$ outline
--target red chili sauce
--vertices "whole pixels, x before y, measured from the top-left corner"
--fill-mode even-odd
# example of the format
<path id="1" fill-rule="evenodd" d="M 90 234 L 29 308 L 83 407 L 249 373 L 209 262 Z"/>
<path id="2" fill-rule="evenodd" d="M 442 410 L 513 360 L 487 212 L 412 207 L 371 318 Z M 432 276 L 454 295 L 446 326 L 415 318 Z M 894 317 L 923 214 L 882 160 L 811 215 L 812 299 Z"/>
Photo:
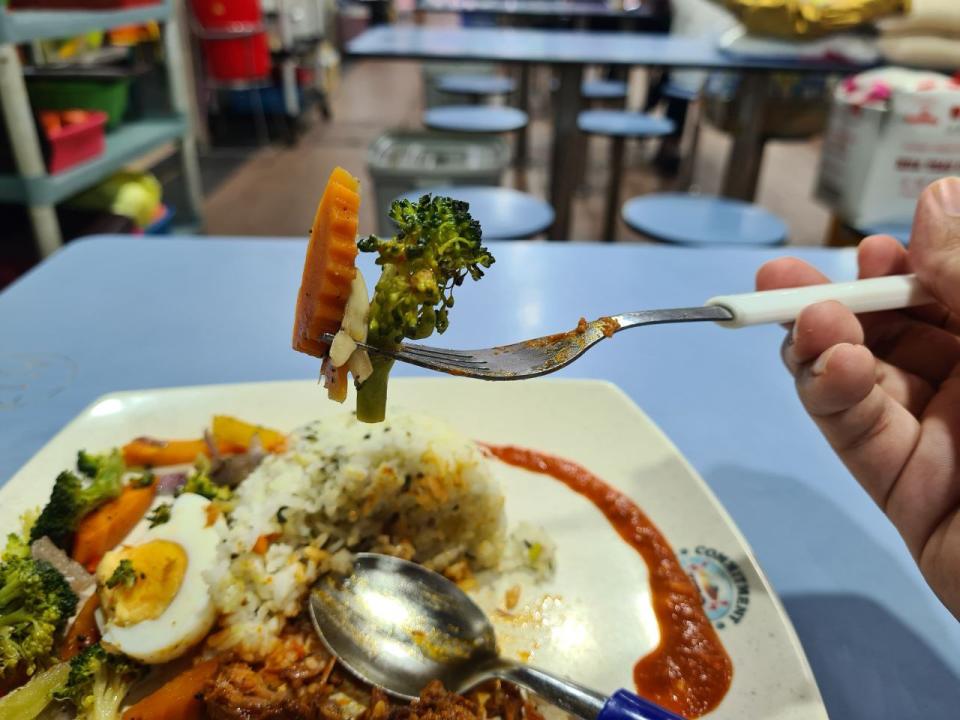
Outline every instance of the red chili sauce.
<path id="1" fill-rule="evenodd" d="M 634 668 L 634 681 L 639 694 L 675 712 L 691 718 L 700 716 L 715 708 L 726 694 L 732 681 L 733 670 L 732 663 L 710 621 L 703 610 L 699 591 L 683 569 L 666 539 L 641 509 L 629 498 L 578 464 L 550 455 L 519 447 L 485 445 L 487 449 L 503 462 L 535 472 L 550 475 L 589 500 L 600 510 L 622 538 L 642 556 L 649 568 L 653 607 L 658 621 L 661 636 L 659 646 L 637 662 Z"/>

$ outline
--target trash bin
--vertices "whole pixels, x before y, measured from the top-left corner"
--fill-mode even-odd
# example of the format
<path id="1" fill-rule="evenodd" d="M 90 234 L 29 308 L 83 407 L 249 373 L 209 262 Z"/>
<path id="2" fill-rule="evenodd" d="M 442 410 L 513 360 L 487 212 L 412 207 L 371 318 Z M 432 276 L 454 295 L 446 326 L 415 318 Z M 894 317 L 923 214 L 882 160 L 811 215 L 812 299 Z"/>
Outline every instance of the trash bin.
<path id="1" fill-rule="evenodd" d="M 810 138 L 823 132 L 826 127 L 833 83 L 829 77 L 816 74 L 778 73 L 773 76 L 774 81 L 764 107 L 765 116 L 763 132 L 767 139 L 786 140 L 798 140 Z M 727 134 L 736 134 L 739 111 L 742 100 L 742 87 L 738 74 L 724 73 L 712 73 L 708 78 L 704 90 L 704 115 L 711 125 Z"/>
<path id="2" fill-rule="evenodd" d="M 511 160 L 510 147 L 503 138 L 482 136 L 465 137 L 461 135 L 416 131 L 397 130 L 383 134 L 372 143 L 368 151 L 368 169 L 373 180 L 377 206 L 378 230 L 381 235 L 393 234 L 394 226 L 388 215 L 391 202 L 400 195 L 415 189 L 443 185 L 457 186 L 470 185 L 498 186 Z"/>
<path id="3" fill-rule="evenodd" d="M 497 65 L 488 63 L 458 63 L 424 62 L 422 66 L 425 105 L 427 109 L 439 106 L 454 104 L 463 104 L 465 101 L 463 97 L 441 92 L 436 87 L 438 78 L 445 75 L 497 75 Z"/>

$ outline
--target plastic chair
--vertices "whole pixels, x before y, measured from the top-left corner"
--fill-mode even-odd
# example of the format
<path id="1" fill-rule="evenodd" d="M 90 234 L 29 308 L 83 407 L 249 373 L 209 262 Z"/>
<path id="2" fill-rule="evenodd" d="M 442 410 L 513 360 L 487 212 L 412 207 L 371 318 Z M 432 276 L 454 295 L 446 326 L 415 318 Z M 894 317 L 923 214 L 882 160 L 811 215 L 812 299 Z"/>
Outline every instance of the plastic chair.
<path id="1" fill-rule="evenodd" d="M 674 132 L 675 124 L 668 119 L 633 112 L 612 110 L 591 110 L 581 112 L 578 117 L 578 126 L 581 131 L 587 134 L 611 137 L 610 175 L 604 224 L 603 238 L 608 241 L 614 241 L 617 211 L 619 207 L 620 187 L 622 179 L 624 147 L 626 138 L 646 138 L 668 135 Z"/>
<path id="2" fill-rule="evenodd" d="M 398 199 L 416 201 L 425 194 L 448 196 L 466 202 L 470 205 L 470 214 L 481 224 L 483 239 L 488 240 L 505 240 L 530 238 L 547 231 L 554 222 L 554 212 L 552 206 L 544 200 L 510 188 L 479 186 L 441 187 L 417 189 L 403 194 Z"/>
<path id="3" fill-rule="evenodd" d="M 733 199 L 678 193 L 655 193 L 631 199 L 622 207 L 622 216 L 626 224 L 634 231 L 661 242 L 699 246 L 733 245 L 776 246 L 786 243 L 788 228 L 780 218 L 759 206 Z"/>

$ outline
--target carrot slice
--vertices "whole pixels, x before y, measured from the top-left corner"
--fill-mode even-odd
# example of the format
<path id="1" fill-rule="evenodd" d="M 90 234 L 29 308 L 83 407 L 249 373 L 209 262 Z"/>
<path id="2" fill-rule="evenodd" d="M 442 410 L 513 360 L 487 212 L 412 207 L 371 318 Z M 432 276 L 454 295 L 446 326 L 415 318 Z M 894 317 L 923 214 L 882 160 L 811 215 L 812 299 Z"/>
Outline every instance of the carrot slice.
<path id="1" fill-rule="evenodd" d="M 360 200 L 358 180 L 338 166 L 331 174 L 317 210 L 310 236 L 296 308 L 293 335 L 293 349 L 318 357 L 324 357 L 330 346 L 318 339 L 325 333 L 336 333 L 341 326 L 351 284 L 356 274 L 355 262 L 358 252 L 356 241 Z"/>
<path id="2" fill-rule="evenodd" d="M 218 661 L 214 659 L 200 663 L 178 675 L 151 694 L 124 711 L 121 720 L 199 720 L 205 716 L 205 706 L 202 693 L 206 685 L 214 676 L 218 669 Z"/>
<path id="3" fill-rule="evenodd" d="M 210 456 L 209 447 L 204 439 L 182 440 L 160 440 L 152 438 L 140 437 L 123 446 L 122 451 L 125 464 L 129 467 L 159 467 L 192 463 L 201 455 Z M 221 455 L 246 452 L 246 445 L 218 440 L 217 446 Z"/>
<path id="4" fill-rule="evenodd" d="M 100 638 L 100 634 L 95 617 L 95 612 L 100 604 L 98 593 L 93 593 L 84 604 L 66 634 L 60 653 L 60 659 L 64 661 L 70 660 L 91 645 L 97 642 Z"/>
<path id="5" fill-rule="evenodd" d="M 215 415 L 212 422 L 211 432 L 218 445 L 233 445 L 248 449 L 251 442 L 255 436 L 259 437 L 262 447 L 269 452 L 282 452 L 286 445 L 286 436 L 277 431 L 251 424 L 233 417 L 221 415 Z"/>
<path id="6" fill-rule="evenodd" d="M 81 520 L 76 533 L 73 554 L 73 559 L 82 564 L 89 572 L 95 572 L 98 565 L 104 554 L 118 545 L 137 524 L 151 506 L 156 490 L 156 482 L 144 487 L 126 486 L 118 497 L 90 513 Z"/>

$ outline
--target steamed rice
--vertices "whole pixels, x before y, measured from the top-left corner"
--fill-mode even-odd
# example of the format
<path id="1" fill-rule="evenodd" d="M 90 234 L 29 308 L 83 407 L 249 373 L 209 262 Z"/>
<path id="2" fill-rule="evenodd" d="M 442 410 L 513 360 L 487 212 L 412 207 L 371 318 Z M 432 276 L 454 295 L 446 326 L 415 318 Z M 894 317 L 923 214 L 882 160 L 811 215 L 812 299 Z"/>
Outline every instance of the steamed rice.
<path id="1" fill-rule="evenodd" d="M 268 458 L 239 486 L 221 546 L 218 565 L 209 578 L 224 628 L 212 641 L 215 646 L 255 656 L 270 652 L 287 619 L 301 612 L 305 594 L 317 577 L 328 572 L 350 572 L 353 552 L 365 551 L 384 552 L 417 561 L 456 580 L 464 580 L 476 571 L 497 567 L 504 549 L 503 497 L 477 445 L 437 420 L 417 415 L 392 415 L 388 422 L 375 425 L 361 424 L 351 413 L 314 422 L 295 433 L 289 452 Z M 264 555 L 251 551 L 262 535 L 271 541 Z"/>

